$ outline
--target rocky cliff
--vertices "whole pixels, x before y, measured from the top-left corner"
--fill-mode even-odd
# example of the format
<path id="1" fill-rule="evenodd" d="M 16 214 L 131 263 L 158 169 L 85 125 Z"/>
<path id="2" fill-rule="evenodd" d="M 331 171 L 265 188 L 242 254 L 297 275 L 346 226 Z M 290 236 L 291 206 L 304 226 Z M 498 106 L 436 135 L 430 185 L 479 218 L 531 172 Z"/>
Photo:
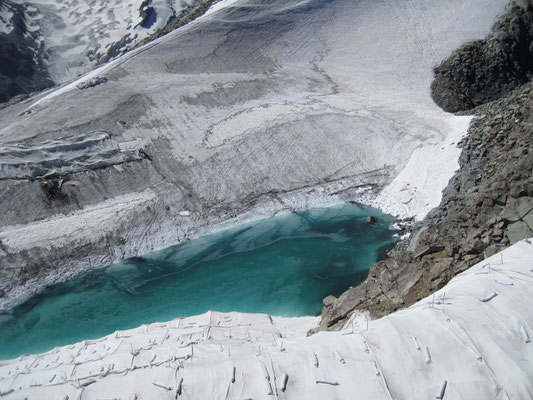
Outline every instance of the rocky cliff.
<path id="1" fill-rule="evenodd" d="M 445 285 L 453 276 L 483 259 L 524 238 L 533 236 L 533 154 L 531 150 L 533 139 L 533 84 L 529 82 L 533 60 L 532 22 L 533 1 L 512 3 L 505 14 L 496 23 L 492 33 L 486 40 L 465 44 L 435 69 L 435 80 L 432 86 L 433 98 L 445 110 L 457 111 L 478 106 L 470 111 L 475 116 L 465 138 L 458 144 L 462 149 L 460 168 L 448 184 L 439 207 L 434 210 L 420 223 L 415 226 L 408 240 L 401 242 L 390 254 L 390 258 L 374 265 L 364 283 L 343 293 L 339 298 L 331 296 L 324 299 L 321 329 L 334 329 L 340 327 L 354 309 L 368 309 L 375 318 L 413 303 Z"/>
<path id="2" fill-rule="evenodd" d="M 31 19 L 32 12 L 28 10 L 29 6 L 6 0 L 0 0 L 0 103 L 6 102 L 16 95 L 39 91 L 54 85 L 44 65 L 42 57 L 42 38 L 39 32 L 35 30 Z"/>
<path id="3" fill-rule="evenodd" d="M 435 79 L 431 87 L 433 100 L 446 111 L 453 112 L 468 110 L 499 98 L 508 94 L 518 86 L 529 81 L 533 75 L 533 7 L 530 0 L 511 2 L 507 11 L 494 25 L 492 35 L 484 40 L 480 40 L 467 43 L 461 47 L 435 69 Z"/>

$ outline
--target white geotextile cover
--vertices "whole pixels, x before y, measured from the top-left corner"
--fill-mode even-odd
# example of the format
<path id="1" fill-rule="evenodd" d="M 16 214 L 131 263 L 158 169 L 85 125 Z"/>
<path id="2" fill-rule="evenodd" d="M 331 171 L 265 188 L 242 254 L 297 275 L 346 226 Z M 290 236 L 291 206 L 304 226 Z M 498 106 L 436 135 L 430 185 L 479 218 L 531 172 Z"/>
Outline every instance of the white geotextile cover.
<path id="1" fill-rule="evenodd" d="M 524 240 L 470 268 L 433 295 L 406 309 L 377 320 L 368 320 L 364 313 L 356 314 L 341 332 L 322 332 L 306 338 L 306 331 L 319 325 L 319 317 L 277 318 L 262 314 L 223 313 L 213 312 L 163 323 L 157 323 L 60 348 L 38 355 L 24 355 L 16 359 L 0 362 L 0 391 L 6 399 L 120 399 L 248 399 L 428 399 L 432 398 L 457 399 L 533 399 L 533 345 L 530 341 L 533 331 L 533 245 L 531 240 Z"/>

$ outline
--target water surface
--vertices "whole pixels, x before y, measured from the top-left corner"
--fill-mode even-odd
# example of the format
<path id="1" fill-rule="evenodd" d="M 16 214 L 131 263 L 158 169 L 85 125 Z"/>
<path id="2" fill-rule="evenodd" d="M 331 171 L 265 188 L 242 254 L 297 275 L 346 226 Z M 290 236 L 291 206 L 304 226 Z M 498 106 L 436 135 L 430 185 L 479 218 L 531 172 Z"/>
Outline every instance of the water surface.
<path id="1" fill-rule="evenodd" d="M 10 358 L 26 352 L 42 352 L 57 346 L 102 336 L 120 329 L 132 328 L 142 324 L 198 314 L 211 310 L 267 313 L 278 316 L 301 316 L 318 314 L 321 310 L 323 298 L 330 294 L 336 295 L 365 279 L 369 268 L 394 243 L 393 231 L 387 229 L 394 219 L 374 209 L 353 204 L 347 204 L 336 207 L 311 210 L 283 215 L 213 234 L 83 275 L 69 282 L 59 285 L 32 299 L 0 320 L 0 359 Z M 367 215 L 376 215 L 379 221 L 372 226 L 365 221 Z"/>

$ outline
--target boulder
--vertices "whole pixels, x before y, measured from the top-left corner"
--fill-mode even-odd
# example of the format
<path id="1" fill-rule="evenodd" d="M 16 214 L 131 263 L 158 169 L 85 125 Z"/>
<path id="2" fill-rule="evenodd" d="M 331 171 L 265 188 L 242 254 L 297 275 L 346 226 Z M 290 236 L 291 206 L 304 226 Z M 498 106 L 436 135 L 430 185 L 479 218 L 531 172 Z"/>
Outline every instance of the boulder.
<path id="1" fill-rule="evenodd" d="M 512 1 L 507 11 L 494 25 L 492 35 L 486 39 L 472 42 L 465 44 L 441 64 L 435 68 L 435 79 L 431 86 L 431 91 L 434 101 L 444 110 L 450 112 L 464 111 L 500 98 L 528 81 L 533 73 L 533 29 L 533 7 L 529 1 L 522 4 Z M 502 119 L 504 114 L 498 113 L 494 119 Z"/>
<path id="2" fill-rule="evenodd" d="M 506 233 L 507 237 L 511 245 L 525 238 L 533 237 L 533 230 L 529 226 L 529 225 L 522 221 L 518 221 L 510 225 L 509 226 Z"/>

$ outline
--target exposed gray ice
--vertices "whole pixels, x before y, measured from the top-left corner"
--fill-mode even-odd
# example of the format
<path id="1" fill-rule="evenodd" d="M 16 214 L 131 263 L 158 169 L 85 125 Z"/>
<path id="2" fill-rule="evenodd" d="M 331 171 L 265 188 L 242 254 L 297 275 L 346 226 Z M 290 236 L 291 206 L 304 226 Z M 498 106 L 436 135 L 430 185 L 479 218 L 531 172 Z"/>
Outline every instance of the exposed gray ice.
<path id="1" fill-rule="evenodd" d="M 60 139 L 48 140 L 27 145 L 22 143 L 8 144 L 0 147 L 0 180 L 7 179 L 33 179 L 51 176 L 59 176 L 92 169 L 100 168 L 129 161 L 133 161 L 137 159 L 132 151 L 122 151 L 117 142 L 113 140 L 108 132 L 102 131 L 95 131 L 82 134 L 67 136 Z"/>

